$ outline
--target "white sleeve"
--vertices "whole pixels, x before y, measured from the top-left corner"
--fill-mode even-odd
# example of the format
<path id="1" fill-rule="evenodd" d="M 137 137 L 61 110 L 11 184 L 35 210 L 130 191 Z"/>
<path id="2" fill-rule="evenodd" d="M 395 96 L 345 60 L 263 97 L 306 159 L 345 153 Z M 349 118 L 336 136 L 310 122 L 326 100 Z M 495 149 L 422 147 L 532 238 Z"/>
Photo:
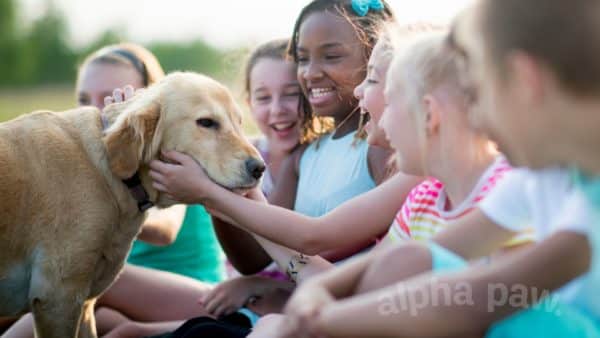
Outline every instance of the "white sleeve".
<path id="1" fill-rule="evenodd" d="M 594 210 L 595 210 L 583 193 L 579 189 L 575 189 L 569 196 L 558 218 L 556 225 L 553 230 L 554 232 L 563 231 L 571 231 L 587 235 L 589 231 L 589 227 L 594 226 L 598 221 L 597 217 L 594 217 Z"/>
<path id="2" fill-rule="evenodd" d="M 481 211 L 495 223 L 500 226 L 514 232 L 519 232 L 527 230 L 531 227 L 532 218 L 530 206 L 527 196 L 526 186 L 531 174 L 530 171 L 523 169 L 514 169 L 504 174 L 504 176 L 488 194 L 478 205 Z"/>

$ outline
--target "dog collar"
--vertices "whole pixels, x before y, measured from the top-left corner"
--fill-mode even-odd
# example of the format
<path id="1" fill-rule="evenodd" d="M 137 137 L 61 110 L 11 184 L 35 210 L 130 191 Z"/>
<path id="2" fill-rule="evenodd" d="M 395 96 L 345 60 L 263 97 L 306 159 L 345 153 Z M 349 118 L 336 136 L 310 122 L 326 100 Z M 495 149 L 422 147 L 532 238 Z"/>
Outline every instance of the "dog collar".
<path id="1" fill-rule="evenodd" d="M 138 209 L 140 212 L 144 212 L 155 204 L 149 200 L 149 196 L 147 192 L 141 184 L 141 180 L 139 174 L 139 170 L 131 177 L 127 179 L 121 181 L 128 187 L 131 194 L 133 198 L 137 201 Z"/>
<path id="2" fill-rule="evenodd" d="M 138 170 L 133 176 L 127 179 L 121 180 L 128 188 L 132 197 L 136 200 L 139 212 L 144 212 L 155 204 L 149 200 L 149 196 L 147 192 L 141 184 L 141 181 Z M 103 130 L 104 131 L 109 127 L 109 123 L 105 115 L 102 113 L 100 114 Z"/>

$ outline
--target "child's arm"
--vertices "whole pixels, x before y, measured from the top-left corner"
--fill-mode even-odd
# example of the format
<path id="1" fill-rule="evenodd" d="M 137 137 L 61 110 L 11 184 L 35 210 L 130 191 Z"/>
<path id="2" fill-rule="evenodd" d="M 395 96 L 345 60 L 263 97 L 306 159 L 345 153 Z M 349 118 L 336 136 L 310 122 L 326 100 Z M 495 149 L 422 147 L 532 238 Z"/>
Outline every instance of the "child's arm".
<path id="1" fill-rule="evenodd" d="M 279 268 L 287 273 L 292 280 L 299 284 L 304 282 L 309 278 L 315 275 L 332 268 L 333 264 L 318 255 L 310 256 L 302 254 L 283 246 L 279 245 L 257 235 L 254 235 L 256 239 L 269 254 L 277 264 Z"/>
<path id="2" fill-rule="evenodd" d="M 213 224 L 216 235 L 222 248 L 231 264 L 236 270 L 245 275 L 257 273 L 263 270 L 272 260 L 268 254 L 250 233 L 236 226 L 230 224 L 217 217 L 212 217 Z"/>
<path id="3" fill-rule="evenodd" d="M 498 251 L 506 242 L 514 236 L 513 232 L 495 224 L 490 220 L 479 210 L 475 210 L 449 225 L 443 230 L 432 238 L 435 242 L 468 260 L 481 257 Z M 432 252 L 428 245 L 414 241 L 408 241 L 381 252 L 378 256 L 377 260 L 370 264 L 364 273 L 354 294 L 363 293 L 382 288 L 431 270 L 433 266 Z"/>
<path id="4" fill-rule="evenodd" d="M 365 238 L 375 238 L 387 230 L 394 216 L 411 189 L 419 182 L 420 178 L 397 174 L 379 187 L 348 201 L 324 216 L 317 218 L 308 217 L 286 209 L 263 204 L 235 194 L 215 184 L 209 180 L 197 163 L 187 156 L 179 153 L 171 152 L 165 155 L 170 159 L 181 164 L 177 165 L 156 161 L 152 162 L 152 173 L 157 189 L 161 189 L 176 198 L 191 199 L 227 215 L 243 228 L 279 244 L 309 255 L 315 255 L 327 249 L 335 248 L 341 244 L 362 243 Z M 184 177 L 189 172 L 195 173 L 193 178 Z"/>
<path id="5" fill-rule="evenodd" d="M 478 208 L 474 208 L 470 213 L 447 225 L 445 229 L 433 236 L 432 240 L 467 260 L 486 256 L 499 249 L 508 241 L 516 235 L 516 233 L 504 227 L 498 225 L 489 218 Z"/>
<path id="6" fill-rule="evenodd" d="M 423 275 L 399 284 L 328 305 L 322 309 L 317 319 L 317 326 L 327 337 L 345 337 L 359 333 L 363 336 L 392 336 L 396 337 L 411 336 L 454 336 L 471 332 L 483 332 L 493 323 L 522 308 L 516 307 L 506 300 L 500 301 L 498 295 L 501 289 L 507 292 L 517 292 L 521 295 L 524 286 L 528 292 L 524 296 L 528 306 L 537 300 L 532 298 L 545 290 L 553 291 L 586 272 L 590 268 L 591 250 L 585 235 L 563 231 L 555 234 L 539 244 L 505 257 L 490 265 L 475 265 L 461 272 L 443 275 Z M 430 295 L 448 288 L 453 293 L 451 299 L 460 292 L 462 302 L 469 300 L 473 305 L 457 304 L 444 305 L 435 304 L 431 301 L 420 303 L 424 295 Z"/>
<path id="7" fill-rule="evenodd" d="M 213 216 L 213 222 L 218 239 L 232 265 L 239 271 L 244 274 L 252 274 L 260 271 L 270 264 L 272 260 L 262 247 L 250 233 L 236 225 L 232 225 L 225 220 Z M 305 148 L 301 147 L 284 159 L 281 167 L 279 176 L 276 180 L 277 183 L 270 195 L 270 203 L 284 208 L 293 209 L 296 193 L 297 179 L 298 181 L 297 165 L 299 158 Z"/>
<path id="8" fill-rule="evenodd" d="M 308 217 L 283 208 L 279 208 L 260 203 L 240 197 L 223 189 L 214 195 L 214 200 L 208 203 L 213 207 L 228 215 L 237 222 L 240 226 L 269 240 L 308 255 L 316 255 L 327 249 L 334 248 L 342 243 L 360 243 L 366 238 L 374 239 L 388 228 L 405 197 L 418 180 L 401 174 L 397 175 L 377 188 L 348 201 L 324 216 L 317 218 Z"/>
<path id="9" fill-rule="evenodd" d="M 297 187 L 299 178 L 299 162 L 302 155 L 306 148 L 306 146 L 301 146 L 296 149 L 282 161 L 281 167 L 279 173 L 275 179 L 276 183 L 268 198 L 270 204 L 276 205 L 288 209 L 293 210 L 294 208 L 297 191 Z"/>
<path id="10" fill-rule="evenodd" d="M 182 205 L 174 205 L 168 208 L 163 209 L 151 208 L 148 211 L 148 215 L 142 226 L 141 231 L 137 238 L 138 239 L 151 244 L 161 246 L 171 245 L 177 237 L 183 221 L 186 209 L 186 205 L 180 204 Z"/>
<path id="11" fill-rule="evenodd" d="M 320 256 L 306 256 L 289 248 L 279 245 L 254 233 L 254 237 L 277 264 L 280 270 L 287 272 L 290 277 L 297 283 L 301 283 L 310 277 L 327 270 L 328 270 L 334 265 Z M 267 202 L 262 192 L 253 189 L 247 196 L 255 201 L 266 205 Z"/>

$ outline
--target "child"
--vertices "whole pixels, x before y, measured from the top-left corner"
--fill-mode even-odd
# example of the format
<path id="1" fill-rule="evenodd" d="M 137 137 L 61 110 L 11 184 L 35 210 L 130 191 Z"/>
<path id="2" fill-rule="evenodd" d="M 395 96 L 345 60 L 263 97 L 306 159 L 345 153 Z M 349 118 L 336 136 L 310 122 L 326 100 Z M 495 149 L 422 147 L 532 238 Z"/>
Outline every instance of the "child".
<path id="1" fill-rule="evenodd" d="M 535 246 L 486 266 L 478 266 L 450 275 L 437 275 L 435 280 L 424 277 L 411 280 L 399 287 L 388 288 L 354 299 L 353 304 L 337 304 L 324 309 L 315 327 L 327 323 L 328 328 L 319 331 L 330 336 L 342 336 L 359 328 L 367 337 L 384 333 L 396 336 L 453 336 L 478 335 L 487 330 L 486 337 L 569 336 L 600 337 L 600 303 L 592 290 L 599 284 L 597 215 L 594 210 L 596 182 L 578 175 L 572 194 L 559 187 L 574 180 L 562 169 L 549 169 L 544 171 L 522 172 L 505 181 L 483 203 L 482 210 L 497 221 L 520 225 L 510 210 L 500 210 L 497 205 L 507 204 L 521 211 L 519 191 L 535 193 L 529 205 L 537 205 L 538 217 L 546 219 L 550 224 L 539 223 L 541 242 Z M 597 3 L 579 1 L 566 3 L 562 1 L 487 1 L 481 1 L 460 20 L 450 40 L 468 66 L 473 95 L 481 106 L 473 112 L 473 119 L 479 128 L 491 133 L 512 162 L 535 168 L 572 163 L 591 173 L 598 174 L 597 142 L 599 75 L 597 61 L 600 49 L 594 38 L 597 31 Z M 386 318 L 363 315 L 379 305 L 383 296 L 408 297 L 429 292 L 441 285 L 452 290 L 459 284 L 468 286 L 471 291 L 470 306 L 434 306 L 427 304 L 419 308 L 418 317 L 402 311 Z M 546 299 L 532 309 L 528 307 L 539 302 L 539 295 L 566 285 L 557 299 Z M 489 287 L 503 288 L 508 294 L 504 301 L 497 302 Z M 535 133 L 522 126 L 526 115 L 528 124 L 539 126 Z M 589 49 L 577 49 L 580 39 L 592 43 Z M 557 191 L 565 197 L 557 203 L 551 203 L 558 196 L 549 196 Z M 550 41 L 543 38 L 550 35 L 560 37 Z M 527 309 L 503 319 L 508 315 L 523 308 Z M 564 48 L 573 51 L 565 55 Z M 546 143 L 552 139 L 552 147 Z"/>
<path id="2" fill-rule="evenodd" d="M 298 108 L 301 90 L 296 77 L 296 65 L 290 60 L 286 60 L 286 51 L 289 43 L 289 39 L 280 39 L 265 43 L 256 48 L 250 56 L 245 69 L 245 88 L 250 111 L 259 129 L 264 137 L 253 142 L 269 166 L 263 175 L 261 190 L 267 197 L 276 183 L 275 179 L 278 175 L 283 161 L 298 145 L 300 136 L 298 127 L 301 118 Z"/>

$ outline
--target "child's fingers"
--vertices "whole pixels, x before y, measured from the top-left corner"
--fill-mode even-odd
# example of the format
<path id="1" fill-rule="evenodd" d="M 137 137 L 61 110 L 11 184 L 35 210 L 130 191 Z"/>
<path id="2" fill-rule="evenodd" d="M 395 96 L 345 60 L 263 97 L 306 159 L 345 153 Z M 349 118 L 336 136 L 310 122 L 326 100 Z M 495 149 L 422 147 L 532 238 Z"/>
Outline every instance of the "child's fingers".
<path id="1" fill-rule="evenodd" d="M 150 169 L 153 171 L 163 175 L 169 174 L 177 165 L 172 164 L 168 163 L 158 160 L 154 160 L 150 162 Z"/>
<path id="2" fill-rule="evenodd" d="M 123 92 L 124 91 L 120 88 L 117 88 L 113 90 L 113 96 L 114 102 L 119 103 L 124 101 Z"/>
<path id="3" fill-rule="evenodd" d="M 168 189 L 163 184 L 155 182 L 152 183 L 153 188 L 161 192 L 168 192 Z"/>
<path id="4" fill-rule="evenodd" d="M 217 286 L 212 290 L 201 297 L 200 300 L 205 305 L 211 302 L 220 291 L 219 286 Z"/>
<path id="5" fill-rule="evenodd" d="M 215 297 L 205 304 L 205 307 L 207 311 L 211 314 L 215 315 L 215 313 L 218 307 L 222 304 L 225 297 L 224 293 L 220 293 L 215 296 Z"/>
<path id="6" fill-rule="evenodd" d="M 185 154 L 175 151 L 163 151 L 162 154 L 165 158 L 170 160 L 176 163 L 179 163 L 183 165 L 189 163 L 195 162 L 191 157 Z"/>
<path id="7" fill-rule="evenodd" d="M 153 170 L 152 169 L 149 173 L 154 182 L 159 183 L 163 183 L 165 179 L 163 174 L 157 171 Z"/>
<path id="8" fill-rule="evenodd" d="M 108 96 L 104 97 L 104 106 L 107 106 L 113 103 L 114 103 L 113 97 L 111 96 Z"/>
<path id="9" fill-rule="evenodd" d="M 128 100 L 133 97 L 135 93 L 135 89 L 130 85 L 126 85 L 123 89 L 124 99 L 127 100 Z"/>
<path id="10" fill-rule="evenodd" d="M 219 318 L 219 317 L 228 315 L 238 310 L 240 307 L 236 305 L 229 301 L 225 301 L 216 311 L 215 313 L 215 317 Z"/>
<path id="11" fill-rule="evenodd" d="M 229 306 L 226 304 L 221 304 L 215 309 L 214 314 L 214 315 L 217 319 L 218 318 L 225 314 L 224 313 L 226 309 Z"/>

